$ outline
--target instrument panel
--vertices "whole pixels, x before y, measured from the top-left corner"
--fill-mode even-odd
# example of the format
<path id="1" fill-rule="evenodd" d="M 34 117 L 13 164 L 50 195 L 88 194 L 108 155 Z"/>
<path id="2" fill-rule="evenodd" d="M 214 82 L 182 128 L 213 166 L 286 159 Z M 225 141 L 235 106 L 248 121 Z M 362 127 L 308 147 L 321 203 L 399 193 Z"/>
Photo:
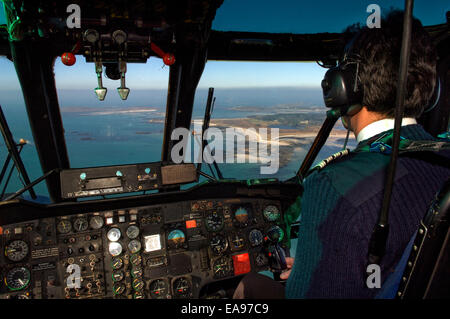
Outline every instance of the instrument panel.
<path id="1" fill-rule="evenodd" d="M 218 199 L 198 200 L 129 208 L 38 219 L 16 224 L 5 225 L 0 228 L 2 254 L 0 258 L 1 271 L 0 298 L 37 299 L 82 299 L 86 298 L 153 299 L 203 298 L 201 292 L 204 285 L 252 272 L 257 272 L 269 269 L 270 250 L 273 245 L 286 246 L 285 228 L 280 202 L 276 200 L 240 198 L 230 200 Z"/>

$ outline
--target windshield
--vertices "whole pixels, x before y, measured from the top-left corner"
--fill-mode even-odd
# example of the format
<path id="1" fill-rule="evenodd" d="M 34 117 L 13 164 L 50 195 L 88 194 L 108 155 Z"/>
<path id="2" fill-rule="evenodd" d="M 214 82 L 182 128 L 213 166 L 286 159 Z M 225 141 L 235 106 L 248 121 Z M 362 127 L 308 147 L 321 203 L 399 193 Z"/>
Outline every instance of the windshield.
<path id="1" fill-rule="evenodd" d="M 215 84 L 215 102 L 210 127 L 220 129 L 223 134 L 223 144 L 213 143 L 216 152 L 223 154 L 220 158 L 224 159 L 218 165 L 225 178 L 242 179 L 273 178 L 285 180 L 295 175 L 310 146 L 325 118 L 326 113 L 320 84 L 326 71 L 316 63 L 301 63 L 208 61 L 197 91 L 197 101 L 203 100 L 203 104 L 197 102 L 194 112 L 194 130 L 200 129 L 206 102 L 207 87 Z M 346 131 L 339 121 L 315 162 L 343 149 Z M 246 138 L 245 146 L 239 151 L 237 137 L 231 145 L 234 155 L 233 160 L 227 160 L 227 155 L 230 151 L 229 138 L 225 131 L 232 129 L 244 129 L 236 134 Z M 212 174 L 208 166 L 202 165 L 204 173 Z M 349 146 L 356 146 L 353 134 L 350 138 Z M 268 133 L 265 138 L 260 138 L 266 129 Z M 271 131 L 277 134 L 277 138 L 271 135 Z M 277 162 L 270 165 L 270 160 Z"/>
<path id="2" fill-rule="evenodd" d="M 80 55 L 76 64 L 72 67 L 68 67 L 62 64 L 58 57 L 55 63 L 55 77 L 71 167 L 82 167 L 127 164 L 160 161 L 161 157 L 169 68 L 163 66 L 162 59 L 149 59 L 146 64 L 127 64 L 126 85 L 131 89 L 127 100 L 122 100 L 116 90 L 120 83 L 109 79 L 103 74 L 103 84 L 108 90 L 104 101 L 98 101 L 93 89 L 97 86 L 97 79 L 93 63 L 86 63 Z"/>
<path id="3" fill-rule="evenodd" d="M 371 0 L 353 1 L 335 1 L 331 0 L 319 1 L 281 0 L 277 1 L 259 0 L 226 0 L 217 11 L 212 28 L 219 31 L 265 32 L 274 33 L 302 33 L 341 32 L 351 24 L 356 23 L 365 24 L 367 17 L 370 13 L 366 12 L 367 7 L 372 4 L 376 4 L 380 7 L 381 15 L 393 9 L 404 9 L 404 0 L 379 0 L 375 2 Z M 435 0 L 431 2 L 426 0 L 415 0 L 413 14 L 417 18 L 421 20 L 423 25 L 432 25 L 446 23 L 445 11 L 450 10 L 450 4 L 448 0 Z"/>

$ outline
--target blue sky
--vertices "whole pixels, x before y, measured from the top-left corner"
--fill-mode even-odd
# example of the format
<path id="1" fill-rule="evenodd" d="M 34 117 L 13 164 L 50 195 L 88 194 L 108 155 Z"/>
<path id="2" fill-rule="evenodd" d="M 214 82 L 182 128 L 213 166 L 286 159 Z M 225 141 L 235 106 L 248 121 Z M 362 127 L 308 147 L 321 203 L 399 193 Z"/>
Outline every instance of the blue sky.
<path id="1" fill-rule="evenodd" d="M 247 0 L 225 0 L 223 6 L 218 10 L 212 29 L 230 31 L 289 32 L 302 33 L 329 32 L 341 32 L 346 26 L 358 22 L 363 23 L 369 14 L 365 11 L 369 4 L 374 3 L 380 5 L 382 12 L 387 12 L 391 7 L 402 8 L 404 4 L 404 0 L 349 0 L 345 1 Z M 231 88 L 236 87 L 281 87 L 285 86 L 306 87 L 319 87 L 324 74 L 326 70 L 313 63 L 238 62 L 229 62 L 209 61 L 206 66 L 199 87 Z M 139 89 L 150 88 L 163 89 L 167 88 L 169 68 L 163 66 L 162 60 L 157 58 L 150 58 L 146 64 L 128 64 L 127 86 L 133 89 Z M 93 63 L 86 63 L 84 57 L 77 55 L 77 63 L 71 67 L 64 66 L 58 58 L 55 64 L 55 72 L 58 89 L 87 89 L 91 90 L 97 86 Z M 420 19 L 426 25 L 441 23 L 445 23 L 445 12 L 450 9 L 450 0 L 415 0 L 414 15 Z M 7 90 L 18 89 L 19 85 L 12 63 L 4 57 L 0 57 L 0 90 Z M 110 90 L 115 90 L 119 85 L 119 81 L 112 81 L 104 78 L 104 85 Z M 0 10 L 0 24 L 5 23 L 4 19 L 3 10 Z"/>

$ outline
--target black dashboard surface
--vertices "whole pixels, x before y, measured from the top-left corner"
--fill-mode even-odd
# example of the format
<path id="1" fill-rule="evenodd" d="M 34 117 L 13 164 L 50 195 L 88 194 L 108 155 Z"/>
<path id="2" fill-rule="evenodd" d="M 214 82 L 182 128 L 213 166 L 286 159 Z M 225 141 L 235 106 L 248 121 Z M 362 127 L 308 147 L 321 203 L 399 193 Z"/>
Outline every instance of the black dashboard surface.
<path id="1" fill-rule="evenodd" d="M 194 196 L 196 192 L 163 195 L 156 203 L 141 205 L 149 200 L 138 200 L 122 199 L 104 202 L 67 204 L 42 207 L 28 206 L 26 210 L 50 211 L 49 216 L 1 225 L 0 231 L 2 253 L 0 257 L 1 273 L 0 298 L 70 299 L 75 298 L 150 298 L 154 299 L 199 298 L 208 297 L 207 286 L 251 272 L 257 272 L 269 269 L 271 250 L 275 244 L 285 248 L 287 243 L 286 229 L 283 213 L 288 202 L 280 192 L 271 190 L 267 186 L 252 188 L 237 185 L 220 187 L 223 193 L 217 192 L 216 186 L 202 186 L 196 191 L 204 195 L 193 199 L 183 199 Z M 222 194 L 222 197 L 202 198 L 211 193 Z M 116 209 L 97 209 L 109 206 Z M 234 197 L 223 197 L 234 192 Z M 128 206 L 132 201 L 138 205 Z"/>

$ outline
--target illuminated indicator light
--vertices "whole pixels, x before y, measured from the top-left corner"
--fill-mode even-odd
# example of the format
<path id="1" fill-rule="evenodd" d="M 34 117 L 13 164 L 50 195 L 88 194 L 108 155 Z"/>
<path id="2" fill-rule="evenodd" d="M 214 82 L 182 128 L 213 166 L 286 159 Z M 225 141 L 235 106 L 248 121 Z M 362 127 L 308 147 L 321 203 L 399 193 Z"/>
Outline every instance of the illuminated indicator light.
<path id="1" fill-rule="evenodd" d="M 151 170 L 150 168 L 145 168 L 145 173 L 148 174 L 152 171 Z"/>
<path id="2" fill-rule="evenodd" d="M 0 225 L 0 235 L 4 234 L 3 233 L 3 229 Z"/>
<path id="3" fill-rule="evenodd" d="M 196 228 L 197 227 L 196 220 L 190 220 L 186 221 L 186 228 L 188 229 L 192 228 Z"/>
<path id="4" fill-rule="evenodd" d="M 245 253 L 241 254 L 232 256 L 233 260 L 234 270 L 234 274 L 237 275 L 243 274 L 247 273 L 251 271 L 250 259 L 248 253 Z"/>

